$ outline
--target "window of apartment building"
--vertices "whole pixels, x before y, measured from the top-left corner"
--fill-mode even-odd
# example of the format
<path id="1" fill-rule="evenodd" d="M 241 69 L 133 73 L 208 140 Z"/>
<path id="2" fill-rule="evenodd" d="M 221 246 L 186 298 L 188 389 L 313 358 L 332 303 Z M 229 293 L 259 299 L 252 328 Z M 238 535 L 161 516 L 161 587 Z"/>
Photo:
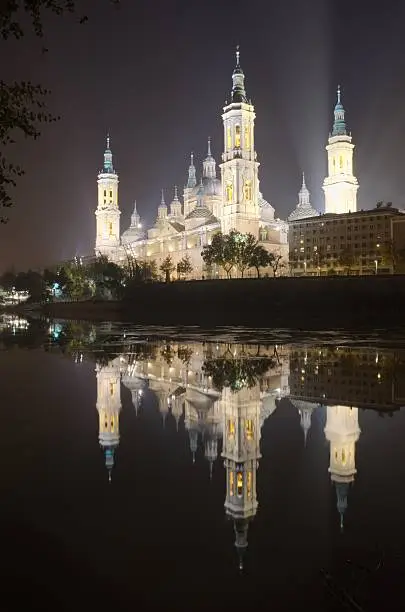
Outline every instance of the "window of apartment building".
<path id="1" fill-rule="evenodd" d="M 304 253 L 305 250 L 304 247 L 301 247 L 300 250 L 301 253 Z"/>
<path id="2" fill-rule="evenodd" d="M 354 245 L 355 248 L 358 248 L 359 246 L 358 242 L 357 244 L 356 242 Z"/>
<path id="3" fill-rule="evenodd" d="M 331 250 L 331 246 L 329 243 L 326 247 L 327 251 L 330 251 Z"/>

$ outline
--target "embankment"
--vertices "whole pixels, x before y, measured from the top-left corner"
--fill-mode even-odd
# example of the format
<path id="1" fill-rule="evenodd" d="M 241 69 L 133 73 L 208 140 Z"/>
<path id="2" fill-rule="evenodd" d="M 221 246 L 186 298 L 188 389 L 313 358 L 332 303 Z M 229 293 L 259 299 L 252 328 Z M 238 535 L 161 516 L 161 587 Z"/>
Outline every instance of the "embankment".
<path id="1" fill-rule="evenodd" d="M 46 314 L 53 317 L 100 321 L 122 321 L 148 325 L 197 325 L 207 327 L 223 326 L 282 327 L 308 329 L 352 328 L 369 327 L 383 328 L 402 326 L 405 322 L 405 276 L 358 277 L 321 277 L 244 279 L 144 284 L 134 289 L 130 297 L 122 302 L 95 302 L 57 303 L 43 307 Z"/>

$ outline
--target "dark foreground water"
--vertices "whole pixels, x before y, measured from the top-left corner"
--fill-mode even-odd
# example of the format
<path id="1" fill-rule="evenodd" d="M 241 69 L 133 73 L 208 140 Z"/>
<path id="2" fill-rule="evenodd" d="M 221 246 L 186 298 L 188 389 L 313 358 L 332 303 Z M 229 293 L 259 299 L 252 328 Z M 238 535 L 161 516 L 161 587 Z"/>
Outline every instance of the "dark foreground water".
<path id="1" fill-rule="evenodd" d="M 195 330 L 167 330 L 26 321 L 3 316 L 0 333 L 1 395 L 1 610 L 243 610 L 253 606 L 274 610 L 404 610 L 405 476 L 405 341 L 401 334 L 381 332 L 356 337 L 327 332 L 314 337 L 282 330 L 262 332 L 223 329 L 201 335 Z"/>

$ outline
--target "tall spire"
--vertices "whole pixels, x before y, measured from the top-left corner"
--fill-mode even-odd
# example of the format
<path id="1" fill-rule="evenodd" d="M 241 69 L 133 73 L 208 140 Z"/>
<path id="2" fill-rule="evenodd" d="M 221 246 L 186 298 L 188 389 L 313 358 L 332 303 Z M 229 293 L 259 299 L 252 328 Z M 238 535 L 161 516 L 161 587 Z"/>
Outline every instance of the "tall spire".
<path id="1" fill-rule="evenodd" d="M 189 188 L 193 188 L 195 187 L 197 183 L 196 178 L 196 170 L 194 164 L 194 156 L 192 152 L 190 158 L 190 163 L 188 171 L 188 178 L 187 187 Z"/>
<path id="2" fill-rule="evenodd" d="M 296 207 L 292 213 L 288 217 L 288 221 L 296 221 L 294 220 L 320 215 L 312 206 L 310 202 L 310 193 L 306 185 L 304 172 L 302 175 L 302 185 L 298 195 L 298 203 Z"/>
<path id="3" fill-rule="evenodd" d="M 216 163 L 214 158 L 211 153 L 211 140 L 209 136 L 208 140 L 207 155 L 203 162 L 203 178 L 216 178 Z"/>
<path id="4" fill-rule="evenodd" d="M 162 187 L 161 192 L 161 204 L 159 205 L 163 206 L 167 205 L 165 203 L 164 193 L 164 189 Z"/>
<path id="5" fill-rule="evenodd" d="M 177 185 L 175 185 L 174 188 L 174 201 L 178 201 L 178 194 Z"/>
<path id="6" fill-rule="evenodd" d="M 247 103 L 247 97 L 245 89 L 244 82 L 245 77 L 242 69 L 240 65 L 240 59 L 239 44 L 236 48 L 236 65 L 232 77 L 233 85 L 231 95 L 232 93 L 231 99 L 232 103 Z"/>
<path id="7" fill-rule="evenodd" d="M 339 84 L 337 91 L 337 102 L 335 106 L 334 113 L 334 121 L 332 133 L 332 136 L 336 136 L 347 135 L 347 129 L 345 121 L 345 111 L 343 105 L 341 101 L 341 89 Z"/>
<path id="8" fill-rule="evenodd" d="M 309 206 L 310 204 L 310 195 L 309 191 L 306 186 L 305 179 L 305 175 L 303 171 L 302 178 L 302 185 L 301 189 L 299 193 L 299 205 L 302 206 Z"/>
<path id="9" fill-rule="evenodd" d="M 104 162 L 103 171 L 106 173 L 114 173 L 114 171 L 112 159 L 112 153 L 110 147 L 110 138 L 109 133 L 107 133 L 106 142 L 106 148 L 104 154 Z"/>
<path id="10" fill-rule="evenodd" d="M 137 228 L 137 229 L 141 227 L 140 220 L 140 216 L 137 210 L 137 204 L 135 199 L 133 212 L 131 216 L 131 227 L 133 228 Z"/>

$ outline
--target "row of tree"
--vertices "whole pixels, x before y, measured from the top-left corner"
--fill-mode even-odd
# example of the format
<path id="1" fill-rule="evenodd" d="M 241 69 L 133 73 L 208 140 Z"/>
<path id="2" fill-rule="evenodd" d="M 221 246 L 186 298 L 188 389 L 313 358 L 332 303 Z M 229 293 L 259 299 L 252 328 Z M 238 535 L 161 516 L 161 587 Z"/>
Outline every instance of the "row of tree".
<path id="1" fill-rule="evenodd" d="M 144 261 L 128 255 L 125 265 L 121 266 L 110 261 L 104 256 L 99 255 L 93 262 L 86 264 L 77 259 L 54 270 L 45 269 L 42 273 L 31 270 L 19 273 L 7 272 L 0 278 L 0 285 L 5 291 L 28 292 L 32 301 L 39 302 L 51 301 L 56 298 L 78 299 L 95 298 L 104 299 L 108 298 L 119 299 L 135 284 L 160 280 L 170 281 L 175 272 L 178 280 L 185 280 L 193 271 L 193 266 L 187 255 L 175 264 L 170 254 L 158 265 L 155 260 Z M 275 276 L 281 267 L 281 256 L 269 252 L 250 234 L 242 234 L 234 230 L 226 235 L 219 233 L 214 236 L 210 245 L 206 245 L 202 251 L 202 257 L 206 265 L 209 277 L 213 272 L 213 267 L 216 266 L 224 270 L 229 279 L 235 270 L 243 277 L 248 268 L 255 268 L 259 277 L 261 268 L 271 268 Z"/>
<path id="2" fill-rule="evenodd" d="M 255 268 L 259 278 L 261 268 L 271 268 L 275 277 L 282 266 L 282 256 L 268 251 L 261 245 L 251 233 L 243 234 L 233 229 L 229 234 L 225 234 L 219 233 L 215 234 L 210 245 L 203 246 L 202 257 L 209 270 L 214 265 L 223 268 L 228 278 L 230 278 L 233 270 L 237 270 L 243 279 L 246 269 Z"/>

